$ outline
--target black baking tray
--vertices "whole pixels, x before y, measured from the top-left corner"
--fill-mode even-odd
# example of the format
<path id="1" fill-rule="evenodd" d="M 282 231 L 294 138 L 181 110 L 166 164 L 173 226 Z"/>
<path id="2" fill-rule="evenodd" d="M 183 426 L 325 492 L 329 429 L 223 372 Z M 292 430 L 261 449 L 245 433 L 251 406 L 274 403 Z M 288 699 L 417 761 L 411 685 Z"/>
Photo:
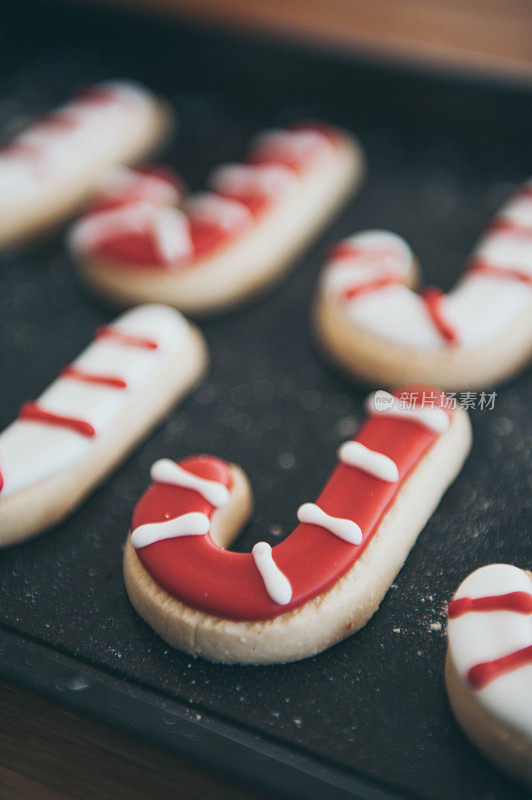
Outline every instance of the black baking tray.
<path id="1" fill-rule="evenodd" d="M 198 189 L 214 164 L 241 156 L 253 132 L 302 117 L 328 119 L 358 134 L 366 150 L 370 170 L 362 191 L 299 262 L 291 276 L 260 300 L 229 315 L 201 322 L 213 360 L 208 378 L 78 511 L 47 535 L 0 553 L 0 675 L 75 709 L 104 720 L 278 796 L 329 798 L 523 798 L 526 791 L 497 771 L 470 746 L 451 716 L 444 689 L 445 605 L 460 581 L 474 568 L 496 560 L 531 566 L 529 499 L 532 376 L 527 373 L 498 389 L 493 410 L 471 410 L 475 445 L 461 475 L 444 497 L 374 618 L 357 635 L 314 658 L 281 667 L 216 666 L 169 649 L 131 609 L 122 580 L 121 557 L 133 505 L 148 483 L 148 469 L 155 459 L 208 451 L 241 464 L 252 478 L 258 504 L 254 518 L 236 545 L 247 550 L 259 537 L 273 543 L 295 526 L 295 508 L 316 495 L 334 463 L 336 447 L 362 420 L 364 391 L 343 379 L 318 356 L 308 325 L 309 305 L 319 269 L 332 242 L 358 229 L 383 226 L 404 235 L 419 256 L 427 281 L 449 289 L 483 224 L 530 169 L 531 95 L 522 87 L 439 76 L 258 41 L 242 40 L 160 20 L 50 3 L 3 3 L 0 39 L 4 67 L 0 82 L 0 135 L 6 138 L 29 119 L 66 98 L 75 88 L 101 78 L 123 76 L 139 79 L 170 100 L 179 113 L 180 133 L 165 156 Z M 8 425 L 23 401 L 36 396 L 90 339 L 95 327 L 112 319 L 112 311 L 96 303 L 79 285 L 63 246 L 62 233 L 0 258 L 0 426 Z"/>

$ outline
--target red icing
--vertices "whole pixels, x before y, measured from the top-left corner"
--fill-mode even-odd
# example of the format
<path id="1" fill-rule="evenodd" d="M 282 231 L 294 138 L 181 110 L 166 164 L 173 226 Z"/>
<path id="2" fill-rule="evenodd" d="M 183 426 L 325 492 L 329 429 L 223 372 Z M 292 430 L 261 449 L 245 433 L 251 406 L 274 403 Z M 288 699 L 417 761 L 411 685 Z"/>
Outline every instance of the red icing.
<path id="1" fill-rule="evenodd" d="M 123 333 L 113 326 L 100 326 L 95 333 L 95 340 L 103 338 L 108 338 L 116 340 L 120 344 L 127 346 L 139 347 L 145 349 L 154 350 L 158 349 L 158 343 L 152 340 Z"/>
<path id="2" fill-rule="evenodd" d="M 509 611 L 526 614 L 532 613 L 532 594 L 521 591 L 515 591 L 507 594 L 475 598 L 464 597 L 456 599 L 450 602 L 448 608 L 448 615 L 451 620 L 466 613 L 474 612 L 495 611 Z"/>
<path id="3" fill-rule="evenodd" d="M 195 511 L 204 513 L 210 516 L 214 512 L 214 507 L 194 490 L 177 487 L 173 484 L 163 483 L 154 483 L 147 490 L 134 510 L 132 525 L 132 531 L 146 521 L 148 514 L 150 522 L 159 522 L 187 513 Z M 179 462 L 181 467 L 191 473 L 201 478 L 221 483 L 229 489 L 232 483 L 230 467 L 227 463 L 217 457 L 206 455 L 200 455 L 186 458 Z M 149 546 L 150 550 L 169 551 L 167 555 L 172 556 L 171 548 L 165 547 L 165 540 Z M 166 540 L 167 546 L 172 540 Z"/>
<path id="4" fill-rule="evenodd" d="M 289 168 L 295 172 L 300 173 L 308 166 L 308 162 L 312 159 L 313 153 L 311 152 L 301 157 L 290 157 L 283 153 L 276 151 L 273 145 L 268 145 L 265 147 L 252 150 L 247 158 L 247 162 L 253 164 L 279 164 Z M 317 123 L 300 124 L 291 126 L 290 130 L 302 132 L 306 130 L 318 133 L 324 137 L 328 143 L 336 144 L 338 140 L 338 133 L 327 126 L 321 125 Z"/>
<path id="5" fill-rule="evenodd" d="M 29 130 L 37 132 L 42 129 L 55 130 L 59 132 L 71 130 L 79 125 L 78 118 L 70 113 L 79 104 L 102 105 L 107 105 L 116 100 L 116 90 L 102 86 L 91 86 L 76 94 L 73 99 L 73 104 L 59 111 L 50 112 L 35 120 Z M 38 160 L 42 157 L 45 150 L 44 146 L 18 139 L 14 140 L 0 147 L 0 151 L 3 156 L 22 158 L 29 161 Z"/>
<path id="6" fill-rule="evenodd" d="M 324 136 L 333 144 L 337 144 L 340 137 L 338 129 L 331 126 L 318 120 L 307 120 L 296 122 L 288 126 L 288 130 L 310 130 L 318 132 Z"/>
<path id="7" fill-rule="evenodd" d="M 500 676 L 514 670 L 526 665 L 532 663 L 532 645 L 531 645 L 494 660 L 480 663 L 472 667 L 468 673 L 468 680 L 473 689 L 479 690 Z"/>
<path id="8" fill-rule="evenodd" d="M 79 122 L 76 117 L 68 114 L 77 105 L 83 104 L 98 105 L 108 105 L 116 100 L 116 89 L 97 85 L 86 88 L 74 95 L 72 106 L 68 106 L 60 111 L 54 111 L 43 115 L 34 121 L 33 126 L 28 130 L 37 131 L 44 128 L 60 131 L 67 131 L 78 126 Z M 40 159 L 43 154 L 43 146 L 16 139 L 0 147 L 1 154 L 5 156 L 19 157 L 30 160 Z"/>
<path id="9" fill-rule="evenodd" d="M 74 95 L 74 102 L 77 104 L 104 105 L 108 105 L 115 101 L 117 97 L 117 93 L 115 88 L 98 85 L 93 85 L 80 90 Z"/>
<path id="10" fill-rule="evenodd" d="M 95 429 L 91 424 L 83 420 L 64 416 L 52 413 L 40 408 L 36 402 L 25 402 L 20 410 L 18 417 L 21 420 L 28 420 L 68 428 L 86 437 L 91 438 L 95 435 Z"/>
<path id="11" fill-rule="evenodd" d="M 35 124 L 35 129 L 43 128 L 61 131 L 70 130 L 78 126 L 78 122 L 74 117 L 66 115 L 60 112 L 51 112 L 45 115 L 44 115 L 37 120 Z"/>
<path id="12" fill-rule="evenodd" d="M 445 294 L 436 288 L 430 287 L 420 293 L 432 322 L 444 340 L 449 344 L 459 344 L 459 335 L 443 314 L 442 304 Z M 330 262 L 341 259 L 349 259 L 373 256 L 378 267 L 380 261 L 384 264 L 389 257 L 397 258 L 397 252 L 386 248 L 372 250 L 359 244 L 343 241 L 332 247 L 328 257 Z M 467 272 L 475 274 L 491 275 L 532 285 L 532 276 L 521 268 L 502 268 L 491 264 L 481 257 L 472 257 L 466 265 Z M 532 235 L 532 227 L 519 225 L 500 215 L 488 227 L 488 234 L 493 232 L 527 236 Z M 377 290 L 395 281 L 386 276 L 357 286 L 342 291 L 343 299 L 352 299 L 361 294 Z M 526 186 L 516 191 L 515 198 L 532 196 L 532 187 Z"/>
<path id="13" fill-rule="evenodd" d="M 343 292 L 344 299 L 351 300 L 356 298 L 364 294 L 378 290 L 390 285 L 395 285 L 403 283 L 400 278 L 393 276 L 389 276 L 380 278 L 347 288 Z"/>
<path id="14" fill-rule="evenodd" d="M 244 204 L 255 218 L 259 216 L 264 211 L 271 206 L 273 201 L 271 197 L 263 194 L 255 194 L 251 192 L 239 194 L 235 192 L 231 193 L 223 192 L 219 192 L 220 195 Z"/>
<path id="15" fill-rule="evenodd" d="M 532 226 L 527 226 L 521 225 L 508 218 L 502 216 L 494 219 L 493 223 L 489 228 L 490 232 L 494 232 L 509 233 L 527 238 L 532 236 Z"/>
<path id="16" fill-rule="evenodd" d="M 96 247 L 94 251 L 123 263 L 126 266 L 133 266 L 137 265 L 159 267 L 163 265 L 154 237 L 149 233 L 143 232 L 129 231 L 104 240 Z M 211 223 L 206 223 L 197 219 L 189 218 L 190 232 L 195 262 L 211 254 L 217 249 L 233 240 L 238 234 Z"/>
<path id="17" fill-rule="evenodd" d="M 61 371 L 60 376 L 64 378 L 68 378 L 85 382 L 98 384 L 112 388 L 121 389 L 127 388 L 126 381 L 121 378 L 112 376 L 94 374 L 85 372 L 71 365 L 66 367 Z"/>
<path id="18" fill-rule="evenodd" d="M 159 267 L 164 266 L 154 238 L 150 233 L 131 231 L 104 240 L 93 250 L 104 256 L 112 258 L 128 267 L 137 265 Z M 194 260 L 198 260 L 210 254 L 219 247 L 233 239 L 235 235 L 217 226 L 190 219 L 190 235 L 193 247 Z"/>
<path id="19" fill-rule="evenodd" d="M 30 160 L 40 158 L 42 155 L 42 147 L 35 144 L 23 141 L 16 140 L 7 143 L 0 148 L 1 155 L 11 158 L 20 158 Z"/>
<path id="20" fill-rule="evenodd" d="M 528 284 L 532 284 L 532 276 L 523 270 L 516 268 L 504 268 L 491 265 L 486 260 L 479 258 L 472 258 L 468 264 L 468 272 L 491 275 L 498 277 L 520 281 Z"/>
<path id="21" fill-rule="evenodd" d="M 254 218 L 258 217 L 262 213 L 274 204 L 275 200 L 271 195 L 266 194 L 249 190 L 241 193 L 235 192 L 219 191 L 218 193 L 222 196 L 242 203 L 248 208 Z M 295 170 L 290 170 L 296 175 Z M 279 162 L 275 162 L 277 166 Z"/>
<path id="22" fill-rule="evenodd" d="M 360 258 L 366 259 L 370 257 L 376 264 L 381 263 L 385 263 L 390 260 L 397 261 L 399 255 L 398 250 L 391 247 L 369 248 L 363 245 L 347 241 L 343 241 L 332 246 L 327 257 L 332 261 L 344 259 L 350 260 Z"/>
<path id="23" fill-rule="evenodd" d="M 155 178 L 166 183 L 175 190 L 177 200 L 183 193 L 183 184 L 174 172 L 168 167 L 157 165 L 144 166 L 129 170 L 139 178 L 126 187 L 113 189 L 112 185 L 108 191 L 104 189 L 96 194 L 90 201 L 85 213 L 90 214 L 117 208 L 146 199 L 146 194 L 143 181 L 144 176 Z"/>
<path id="24" fill-rule="evenodd" d="M 183 186 L 183 183 L 181 179 L 172 168 L 164 164 L 145 164 L 132 168 L 132 171 L 141 175 L 158 178 L 181 190 Z"/>
<path id="25" fill-rule="evenodd" d="M 446 319 L 442 310 L 442 304 L 445 294 L 439 289 L 430 287 L 422 291 L 420 295 L 424 302 L 428 313 L 433 323 L 444 340 L 452 344 L 456 344 L 459 340 L 456 332 Z"/>
<path id="26" fill-rule="evenodd" d="M 65 416 L 42 409 L 36 402 L 30 401 L 23 404 L 18 415 L 18 420 L 27 420 L 55 426 L 66 427 L 86 437 L 91 438 L 95 436 L 96 432 L 93 426 L 84 420 L 78 418 Z M 119 377 L 85 372 L 70 364 L 61 371 L 59 377 L 97 384 L 120 390 L 127 388 L 127 384 L 125 380 Z M 111 326 L 102 326 L 96 330 L 95 339 L 108 338 L 116 340 L 120 345 L 138 347 L 150 350 L 158 349 L 158 344 L 150 339 L 125 334 Z M 3 479 L 0 472 L 0 492 L 3 485 Z"/>
<path id="27" fill-rule="evenodd" d="M 290 604 L 281 607 L 269 597 L 250 553 L 231 552 L 218 547 L 208 535 L 183 537 L 156 542 L 137 551 L 140 561 L 158 585 L 190 606 L 220 617 L 242 620 L 270 619 L 299 606 L 330 588 L 348 570 L 364 551 L 405 479 L 437 438 L 437 434 L 412 421 L 375 415 L 370 417 L 358 434 L 356 440 L 392 458 L 397 465 L 400 478 L 397 484 L 386 483 L 360 470 L 341 463 L 335 469 L 316 503 L 329 514 L 355 520 L 363 532 L 363 540 L 360 546 L 351 545 L 318 526 L 300 523 L 291 535 L 273 548 L 274 561 L 291 583 L 293 594 Z M 211 515 L 213 508 L 196 491 L 154 483 L 141 498 L 134 511 L 132 530 L 144 524 L 175 517 L 190 511 L 198 511 Z M 189 459 L 180 464 L 194 474 L 219 480 L 228 486 L 229 466 L 213 457 L 204 456 L 199 459 Z"/>
<path id="28" fill-rule="evenodd" d="M 94 249 L 94 252 L 122 263 L 126 266 L 140 265 L 161 267 L 163 263 L 155 241 L 151 233 L 131 231 L 103 239 Z"/>
<path id="29" fill-rule="evenodd" d="M 193 245 L 194 252 L 194 256 L 196 260 L 206 256 L 225 243 L 234 238 L 234 234 L 215 225 L 202 222 L 196 219 L 190 219 L 190 233 Z"/>

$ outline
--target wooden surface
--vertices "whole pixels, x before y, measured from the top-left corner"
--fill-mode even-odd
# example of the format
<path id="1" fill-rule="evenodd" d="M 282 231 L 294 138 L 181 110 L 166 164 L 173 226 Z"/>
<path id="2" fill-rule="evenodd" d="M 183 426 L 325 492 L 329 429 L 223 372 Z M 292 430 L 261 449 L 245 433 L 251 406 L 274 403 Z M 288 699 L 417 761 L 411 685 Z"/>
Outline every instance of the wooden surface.
<path id="1" fill-rule="evenodd" d="M 296 39 L 319 46 L 339 49 L 345 52 L 378 55 L 384 58 L 422 63 L 433 67 L 509 77 L 532 81 L 532 0 L 87 0 L 102 4 L 136 6 L 152 12 L 171 14 L 182 19 L 267 35 Z"/>
<path id="2" fill-rule="evenodd" d="M 0 683 L 0 800 L 178 800 L 258 800 L 258 795 L 242 787 L 237 787 L 201 771 L 172 755 L 127 737 L 104 725 L 66 711 L 23 690 Z"/>

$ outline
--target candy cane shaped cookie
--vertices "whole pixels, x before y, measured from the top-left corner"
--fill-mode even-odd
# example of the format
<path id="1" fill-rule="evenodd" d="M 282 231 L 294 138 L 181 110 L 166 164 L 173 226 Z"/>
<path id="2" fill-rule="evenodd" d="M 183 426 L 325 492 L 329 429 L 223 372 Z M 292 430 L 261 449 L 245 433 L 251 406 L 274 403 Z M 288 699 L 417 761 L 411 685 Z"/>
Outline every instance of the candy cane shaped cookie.
<path id="1" fill-rule="evenodd" d="M 417 391 L 402 390 L 403 403 L 385 392 L 368 399 L 369 418 L 355 438 L 338 449 L 338 464 L 315 503 L 303 503 L 298 510 L 299 525 L 290 536 L 273 548 L 265 542 L 256 543 L 251 553 L 239 553 L 226 550 L 250 515 L 253 502 L 248 481 L 240 468 L 209 455 L 190 457 L 178 463 L 163 458 L 153 465 L 151 475 L 154 482 L 136 505 L 124 557 L 124 574 L 129 597 L 137 611 L 170 645 L 215 661 L 232 663 L 282 663 L 314 655 L 360 629 L 374 613 L 445 490 L 458 473 L 470 447 L 470 426 L 464 410 L 448 411 L 445 396 L 436 391 L 433 407 L 416 406 Z"/>
<path id="2" fill-rule="evenodd" d="M 299 128 L 267 132 L 253 143 L 246 163 L 224 165 L 214 171 L 209 180 L 210 191 L 192 195 L 180 211 L 175 207 L 153 208 L 145 204 L 122 215 L 86 214 L 73 226 L 69 240 L 70 248 L 84 281 L 98 294 L 119 305 L 148 301 L 164 301 L 187 313 L 209 313 L 235 306 L 261 291 L 285 272 L 303 247 L 312 240 L 337 208 L 358 184 L 362 169 L 362 154 L 353 137 L 332 127 L 308 124 Z"/>
<path id="3" fill-rule="evenodd" d="M 532 785 L 532 574 L 508 564 L 492 564 L 476 570 L 462 582 L 448 608 L 448 647 L 445 676 L 448 694 L 455 717 L 466 734 L 485 755 L 503 768 Z"/>
<path id="4" fill-rule="evenodd" d="M 456 287 L 446 295 L 433 288 L 417 294 L 410 288 L 416 280 L 416 268 L 411 251 L 402 239 L 385 231 L 368 231 L 344 240 L 334 250 L 321 276 L 316 299 L 314 319 L 318 338 L 326 353 L 347 372 L 357 379 L 379 385 L 395 385 L 400 382 L 433 383 L 449 390 L 471 390 L 485 388 L 509 377 L 526 365 L 532 355 L 532 182 L 522 186 L 492 221 L 477 247 Z"/>
<path id="5" fill-rule="evenodd" d="M 23 403 L 16 421 L 0 434 L 0 546 L 17 542 L 34 535 L 62 519 L 103 479 L 146 434 L 198 381 L 207 365 L 206 347 L 202 335 L 174 309 L 161 305 L 145 305 L 134 308 L 116 319 L 113 324 L 97 330 L 94 340 L 73 363 L 63 369 L 60 375 L 36 401 Z"/>
<path id="6" fill-rule="evenodd" d="M 66 218 L 95 189 L 103 172 L 113 165 L 132 163 L 145 157 L 157 147 L 167 135 L 171 126 L 171 116 L 168 109 L 144 87 L 128 81 L 110 81 L 93 86 L 65 105 L 37 121 L 0 150 L 0 246 L 10 245 L 29 235 L 42 231 Z"/>

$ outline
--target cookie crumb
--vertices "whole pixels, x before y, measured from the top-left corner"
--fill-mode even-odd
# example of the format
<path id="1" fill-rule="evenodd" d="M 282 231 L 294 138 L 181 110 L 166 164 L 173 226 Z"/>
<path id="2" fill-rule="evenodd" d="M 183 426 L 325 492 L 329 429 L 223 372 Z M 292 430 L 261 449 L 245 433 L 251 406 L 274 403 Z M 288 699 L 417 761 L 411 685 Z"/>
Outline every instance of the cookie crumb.
<path id="1" fill-rule="evenodd" d="M 345 416 L 338 420 L 336 424 L 336 428 L 339 435 L 343 437 L 351 435 L 355 432 L 358 426 L 357 420 L 352 416 Z"/>
<path id="2" fill-rule="evenodd" d="M 286 470 L 293 469 L 296 463 L 296 457 L 291 453 L 284 453 L 279 456 L 278 463 L 281 468 Z"/>

